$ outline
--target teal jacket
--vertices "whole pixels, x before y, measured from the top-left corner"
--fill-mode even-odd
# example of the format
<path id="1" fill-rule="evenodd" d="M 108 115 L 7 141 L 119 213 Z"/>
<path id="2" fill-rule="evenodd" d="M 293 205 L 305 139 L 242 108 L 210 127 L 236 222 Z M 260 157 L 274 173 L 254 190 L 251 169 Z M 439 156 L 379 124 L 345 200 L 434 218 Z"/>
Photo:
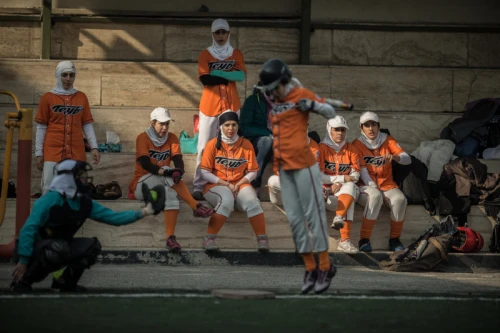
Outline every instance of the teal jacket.
<path id="1" fill-rule="evenodd" d="M 240 112 L 239 129 L 242 136 L 249 140 L 253 140 L 255 138 L 263 136 L 268 136 L 272 133 L 268 128 L 267 106 L 263 96 L 260 94 L 255 92 L 245 100 Z"/>
<path id="2" fill-rule="evenodd" d="M 35 242 L 41 239 L 40 230 L 44 227 L 48 220 L 51 208 L 55 206 L 62 206 L 64 203 L 64 197 L 55 191 L 50 191 L 35 201 L 32 211 L 21 231 L 18 240 L 19 241 L 18 248 L 19 262 L 25 264 L 29 263 L 29 259 L 32 255 Z M 142 210 L 132 210 L 119 212 L 115 212 L 108 208 L 101 205 L 97 201 L 92 201 L 92 206 L 90 218 L 96 221 L 118 226 L 132 223 L 142 218 Z M 77 197 L 76 199 L 66 199 L 71 209 L 76 210 L 80 210 L 80 201 Z"/>

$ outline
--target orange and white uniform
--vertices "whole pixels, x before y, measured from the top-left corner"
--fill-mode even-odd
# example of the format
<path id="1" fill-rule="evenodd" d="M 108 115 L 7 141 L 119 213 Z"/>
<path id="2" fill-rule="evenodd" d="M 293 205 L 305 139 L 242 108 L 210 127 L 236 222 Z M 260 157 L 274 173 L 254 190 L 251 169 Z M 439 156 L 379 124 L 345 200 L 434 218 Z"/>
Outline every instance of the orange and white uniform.
<path id="1" fill-rule="evenodd" d="M 283 100 L 271 100 L 270 121 L 274 138 L 273 147 L 274 160 L 273 167 L 274 171 L 279 173 L 283 205 L 290 223 L 295 244 L 299 253 L 304 254 L 310 253 L 314 250 L 323 253 L 328 250 L 329 245 L 325 207 L 322 191 L 321 176 L 317 160 L 311 151 L 307 132 L 309 121 L 309 112 L 316 112 L 327 118 L 335 117 L 335 109 L 326 103 L 324 98 L 320 98 L 308 89 L 287 84 L 285 87 L 286 95 Z M 306 103 L 300 106 L 301 110 L 297 108 L 301 101 Z M 308 235 L 310 231 L 312 238 Z"/>
<path id="2" fill-rule="evenodd" d="M 172 188 L 173 182 L 171 178 L 158 175 L 152 175 L 149 171 L 145 170 L 137 160 L 143 156 L 147 156 L 152 164 L 162 168 L 170 168 L 172 156 L 181 155 L 179 140 L 177 136 L 172 133 L 167 133 L 168 137 L 165 143 L 159 147 L 154 146 L 154 145 L 146 132 L 139 134 L 136 140 L 136 161 L 135 165 L 134 176 L 129 186 L 129 192 L 134 194 L 135 198 L 143 201 L 141 186 L 143 182 L 147 184 L 150 189 L 159 184 L 165 185 L 171 184 L 165 187 L 166 195 L 165 210 L 174 209 L 179 209 L 179 201 L 177 197 L 177 192 Z"/>
<path id="3" fill-rule="evenodd" d="M 227 110 L 231 110 L 239 114 L 241 104 L 237 89 L 236 82 L 227 78 L 227 84 L 204 85 L 199 107 L 199 129 L 197 149 L 198 153 L 194 179 L 193 181 L 194 191 L 202 191 L 205 183 L 201 176 L 200 165 L 203 151 L 208 141 L 216 136 L 218 125 L 218 116 Z M 243 55 L 240 50 L 234 49 L 230 56 L 222 60 L 216 58 L 206 49 L 200 53 L 198 60 L 198 77 L 209 75 L 214 71 L 220 71 L 227 72 L 240 71 L 246 74 L 246 69 L 244 63 Z"/>
<path id="4" fill-rule="evenodd" d="M 246 139 L 240 137 L 232 147 L 222 141 L 220 150 L 216 148 L 217 138 L 210 140 L 205 148 L 200 168 L 209 172 L 217 178 L 212 178 L 208 177 L 209 181 L 205 186 L 204 191 L 204 196 L 206 200 L 212 204 L 215 208 L 216 213 L 228 217 L 235 207 L 242 211 L 246 211 L 249 218 L 257 215 L 263 213 L 260 203 L 252 186 L 248 183 L 241 185 L 236 199 L 227 186 L 218 185 L 216 180 L 222 179 L 234 185 L 249 173 L 257 174 L 258 166 L 252 144 Z"/>
<path id="5" fill-rule="evenodd" d="M 283 205 L 279 175 L 277 171 L 275 174 L 269 177 L 268 182 L 269 196 L 271 203 L 281 206 Z M 318 143 L 313 140 L 309 139 L 310 149 L 313 154 L 319 163 L 320 156 L 320 152 Z"/>
<path id="6" fill-rule="evenodd" d="M 388 154 L 401 157 L 400 164 L 410 164 L 411 160 L 408 154 L 403 150 L 392 136 L 379 132 L 377 138 L 370 140 L 362 133 L 359 138 L 353 141 L 353 144 L 357 149 L 360 156 L 361 167 L 360 196 L 358 201 L 361 205 L 365 206 L 365 210 L 361 232 L 361 239 L 365 238 L 369 239 L 374 225 L 379 213 L 381 207 L 384 202 L 390 207 L 391 227 L 390 238 L 399 238 L 401 233 L 406 211 L 407 203 L 406 197 L 393 180 L 392 171 L 392 164 L 383 157 Z M 376 120 L 378 123 L 378 116 Z"/>

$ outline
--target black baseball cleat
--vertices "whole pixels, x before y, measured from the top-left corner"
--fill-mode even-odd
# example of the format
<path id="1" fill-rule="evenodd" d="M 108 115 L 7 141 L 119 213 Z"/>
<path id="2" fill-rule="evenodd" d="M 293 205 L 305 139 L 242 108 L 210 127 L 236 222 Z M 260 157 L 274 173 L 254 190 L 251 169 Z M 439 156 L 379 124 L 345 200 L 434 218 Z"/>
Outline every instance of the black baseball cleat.
<path id="1" fill-rule="evenodd" d="M 331 263 L 330 268 L 330 269 L 325 271 L 319 270 L 318 273 L 318 277 L 315 285 L 314 288 L 315 293 L 318 294 L 322 293 L 328 290 L 331 284 L 331 282 L 333 278 L 336 274 L 337 268 L 332 264 Z"/>
<path id="2" fill-rule="evenodd" d="M 318 277 L 318 271 L 319 270 L 315 269 L 314 270 L 305 272 L 303 280 L 303 285 L 301 290 L 302 294 L 306 294 L 311 291 L 314 287 Z"/>

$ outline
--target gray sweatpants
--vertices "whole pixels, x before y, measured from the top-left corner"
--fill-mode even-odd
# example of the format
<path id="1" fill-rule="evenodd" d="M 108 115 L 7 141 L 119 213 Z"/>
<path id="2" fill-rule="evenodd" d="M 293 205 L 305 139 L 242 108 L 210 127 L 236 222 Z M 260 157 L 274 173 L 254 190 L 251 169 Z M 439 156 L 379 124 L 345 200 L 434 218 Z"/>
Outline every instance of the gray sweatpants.
<path id="1" fill-rule="evenodd" d="M 321 178 L 318 163 L 310 167 L 297 170 L 286 170 L 280 169 L 279 174 L 280 184 L 282 193 L 283 205 L 289 221 L 296 248 L 299 253 L 310 253 L 314 250 L 320 252 L 328 250 L 329 241 L 325 205 L 322 193 Z M 312 239 L 309 234 L 310 230 Z"/>

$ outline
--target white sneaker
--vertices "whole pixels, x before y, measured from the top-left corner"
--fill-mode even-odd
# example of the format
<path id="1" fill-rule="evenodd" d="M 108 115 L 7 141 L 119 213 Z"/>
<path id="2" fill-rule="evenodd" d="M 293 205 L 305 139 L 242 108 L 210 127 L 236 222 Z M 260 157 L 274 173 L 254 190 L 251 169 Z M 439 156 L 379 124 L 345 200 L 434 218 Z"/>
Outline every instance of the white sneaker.
<path id="1" fill-rule="evenodd" d="M 350 241 L 350 239 L 345 239 L 347 240 L 341 241 L 340 240 L 337 250 L 347 253 L 351 254 L 355 254 L 359 252 L 358 248 L 353 245 Z"/>
<path id="2" fill-rule="evenodd" d="M 339 215 L 336 215 L 331 226 L 333 228 L 337 230 L 339 230 L 344 227 L 344 220 L 343 216 Z"/>

